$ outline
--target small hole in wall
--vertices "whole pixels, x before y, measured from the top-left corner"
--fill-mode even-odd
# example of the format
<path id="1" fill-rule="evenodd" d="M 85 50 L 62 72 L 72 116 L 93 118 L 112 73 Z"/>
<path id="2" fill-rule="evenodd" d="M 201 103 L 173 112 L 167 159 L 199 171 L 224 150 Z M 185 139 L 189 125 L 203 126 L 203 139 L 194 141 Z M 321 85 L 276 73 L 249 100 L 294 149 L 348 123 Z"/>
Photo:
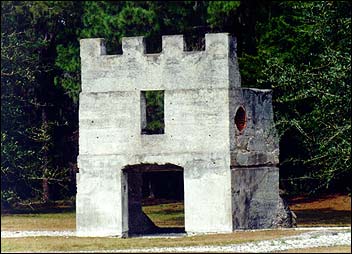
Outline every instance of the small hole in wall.
<path id="1" fill-rule="evenodd" d="M 235 118 L 235 124 L 237 128 L 240 132 L 246 127 L 247 120 L 246 113 L 243 107 L 241 107 L 243 106 L 239 107 L 236 113 Z"/>

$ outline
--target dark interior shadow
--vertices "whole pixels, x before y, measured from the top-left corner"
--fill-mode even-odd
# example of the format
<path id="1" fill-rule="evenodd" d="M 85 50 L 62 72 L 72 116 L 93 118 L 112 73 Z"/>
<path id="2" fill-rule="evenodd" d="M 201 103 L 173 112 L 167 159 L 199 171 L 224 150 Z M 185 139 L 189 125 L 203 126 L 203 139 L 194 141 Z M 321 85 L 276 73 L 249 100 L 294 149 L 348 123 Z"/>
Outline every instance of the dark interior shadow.
<path id="1" fill-rule="evenodd" d="M 157 227 L 155 231 L 155 233 L 159 233 L 163 234 L 170 233 L 186 233 L 185 228 L 183 227 Z"/>
<path id="2" fill-rule="evenodd" d="M 155 236 L 167 234 L 186 234 L 185 228 L 183 227 L 160 227 L 156 226 L 153 230 L 146 232 L 142 233 L 144 234 L 135 233 L 129 234 L 128 237 L 133 237 L 150 236 Z"/>

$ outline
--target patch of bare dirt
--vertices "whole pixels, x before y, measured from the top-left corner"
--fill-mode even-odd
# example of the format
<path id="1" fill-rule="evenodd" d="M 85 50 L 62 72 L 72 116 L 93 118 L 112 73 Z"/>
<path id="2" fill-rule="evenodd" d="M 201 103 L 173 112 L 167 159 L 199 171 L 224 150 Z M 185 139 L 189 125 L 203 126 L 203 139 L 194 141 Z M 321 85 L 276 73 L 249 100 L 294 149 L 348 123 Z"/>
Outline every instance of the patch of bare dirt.
<path id="1" fill-rule="evenodd" d="M 337 194 L 332 195 L 328 195 L 317 197 L 312 197 L 302 196 L 293 198 L 288 201 L 290 209 L 297 215 L 297 226 L 351 226 L 351 197 L 347 195 Z"/>
<path id="2" fill-rule="evenodd" d="M 347 195 L 337 194 L 331 194 L 333 195 L 328 195 L 324 196 L 316 197 L 301 196 L 293 198 L 288 201 L 289 205 L 292 210 L 305 210 L 322 209 L 326 209 L 338 211 L 351 211 L 351 199 L 352 198 Z"/>

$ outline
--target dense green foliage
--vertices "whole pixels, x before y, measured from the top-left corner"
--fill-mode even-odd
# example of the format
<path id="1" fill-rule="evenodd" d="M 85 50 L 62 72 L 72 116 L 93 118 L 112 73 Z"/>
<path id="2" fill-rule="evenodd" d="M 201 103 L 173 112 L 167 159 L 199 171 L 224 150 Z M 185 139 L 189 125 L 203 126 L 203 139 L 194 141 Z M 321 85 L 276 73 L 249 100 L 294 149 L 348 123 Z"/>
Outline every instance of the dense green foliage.
<path id="1" fill-rule="evenodd" d="M 351 4 L 344 2 L 288 2 L 277 5 L 281 10 L 280 14 L 271 17 L 268 23 L 261 25 L 264 32 L 258 44 L 258 58 L 262 60 L 262 69 L 258 83 L 274 89 L 275 97 L 275 110 L 278 121 L 278 128 L 283 135 L 281 142 L 281 160 L 283 168 L 287 168 L 288 173 L 282 171 L 282 175 L 292 178 L 302 177 L 300 181 L 306 181 L 301 183 L 306 190 L 322 189 L 331 187 L 337 189 L 348 186 L 348 180 L 351 170 L 351 45 Z M 292 147 L 284 147 L 292 144 Z"/>
<path id="2" fill-rule="evenodd" d="M 147 36 L 147 52 L 161 52 L 161 34 L 185 34 L 188 50 L 198 50 L 204 48 L 204 32 L 229 32 L 237 37 L 242 86 L 249 87 L 271 88 L 274 92 L 274 107 L 277 125 L 281 138 L 280 170 L 282 187 L 290 191 L 349 190 L 351 143 L 351 5 L 348 1 L 283 2 L 251 0 L 247 1 L 217 1 L 213 2 L 191 1 L 170 2 L 166 1 L 124 2 L 92 1 L 88 2 L 72 1 L 48 1 L 44 2 L 2 1 L 1 32 L 1 164 L 2 184 L 1 197 L 3 205 L 29 198 L 55 199 L 75 195 L 74 175 L 77 152 L 77 113 L 80 77 L 79 38 L 99 37 L 106 38 L 108 53 L 121 53 L 121 37 L 126 36 Z M 156 105 L 160 103 L 160 94 L 148 100 Z M 151 128 L 161 128 L 153 118 Z"/>
<path id="3" fill-rule="evenodd" d="M 66 16 L 67 10 L 73 11 L 77 5 L 71 2 L 2 2 L 1 33 L 1 149 L 1 179 L 2 187 L 1 194 L 2 204 L 7 205 L 25 199 L 35 197 L 42 197 L 45 201 L 56 196 L 63 197 L 68 194 L 68 188 L 74 188 L 74 182 L 70 183 L 68 172 L 69 164 L 76 160 L 75 155 L 71 156 L 68 152 L 74 152 L 76 146 L 73 142 L 70 146 L 66 141 L 77 128 L 77 112 L 71 110 L 76 107 L 61 87 L 55 87 L 53 79 L 58 71 L 54 65 L 56 57 L 56 45 L 64 40 L 74 31 L 72 28 L 74 16 L 70 14 Z M 53 187 L 53 193 L 49 196 L 49 186 Z"/>

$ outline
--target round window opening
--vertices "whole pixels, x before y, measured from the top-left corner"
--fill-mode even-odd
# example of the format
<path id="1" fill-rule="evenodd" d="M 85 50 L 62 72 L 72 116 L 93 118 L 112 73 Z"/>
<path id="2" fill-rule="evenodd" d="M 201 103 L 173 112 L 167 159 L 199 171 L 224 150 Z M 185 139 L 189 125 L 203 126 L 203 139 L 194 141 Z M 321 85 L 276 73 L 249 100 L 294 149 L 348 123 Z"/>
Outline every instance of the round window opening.
<path id="1" fill-rule="evenodd" d="M 235 123 L 238 130 L 241 131 L 246 127 L 247 118 L 246 117 L 246 113 L 243 107 L 241 105 L 237 111 L 235 117 Z"/>

